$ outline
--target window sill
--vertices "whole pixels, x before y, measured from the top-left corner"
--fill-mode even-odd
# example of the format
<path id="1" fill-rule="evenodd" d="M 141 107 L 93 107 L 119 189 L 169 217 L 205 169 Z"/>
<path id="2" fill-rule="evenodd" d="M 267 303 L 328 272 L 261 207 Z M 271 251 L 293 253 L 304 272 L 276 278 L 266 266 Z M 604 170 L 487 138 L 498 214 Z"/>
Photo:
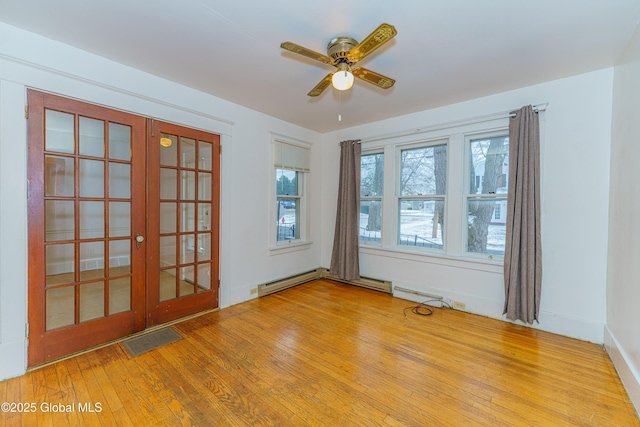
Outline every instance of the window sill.
<path id="1" fill-rule="evenodd" d="M 312 241 L 289 240 L 291 241 L 282 242 L 276 245 L 271 246 L 268 248 L 271 255 L 277 255 L 304 250 L 308 250 L 313 243 Z"/>
<path id="2" fill-rule="evenodd" d="M 503 258 L 494 257 L 494 259 L 488 259 L 470 256 L 469 257 L 448 255 L 431 252 L 423 252 L 414 250 L 399 248 L 393 248 L 369 245 L 360 245 L 360 253 L 369 255 L 380 256 L 387 258 L 393 258 L 418 262 L 443 265 L 451 267 L 477 270 L 502 274 L 503 272 Z"/>

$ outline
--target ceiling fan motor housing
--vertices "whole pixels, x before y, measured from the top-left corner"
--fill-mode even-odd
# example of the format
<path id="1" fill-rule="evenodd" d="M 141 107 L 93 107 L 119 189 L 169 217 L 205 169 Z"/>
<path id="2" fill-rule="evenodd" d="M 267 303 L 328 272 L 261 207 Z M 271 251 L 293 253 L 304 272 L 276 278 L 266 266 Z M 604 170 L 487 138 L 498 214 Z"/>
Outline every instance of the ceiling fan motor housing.
<path id="1" fill-rule="evenodd" d="M 330 41 L 327 47 L 327 54 L 335 60 L 335 63 L 345 62 L 349 62 L 347 56 L 351 49 L 356 46 L 358 42 L 352 38 L 348 37 L 337 37 Z"/>

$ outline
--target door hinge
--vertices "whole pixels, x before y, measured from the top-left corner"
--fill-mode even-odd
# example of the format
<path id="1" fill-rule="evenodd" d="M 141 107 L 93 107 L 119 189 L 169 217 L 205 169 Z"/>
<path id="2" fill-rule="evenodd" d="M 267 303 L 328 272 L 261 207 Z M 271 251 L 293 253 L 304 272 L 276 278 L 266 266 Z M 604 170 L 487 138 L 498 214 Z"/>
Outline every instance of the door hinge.
<path id="1" fill-rule="evenodd" d="M 28 104 L 25 104 L 25 118 L 28 119 L 29 117 L 29 108 Z"/>
<path id="2" fill-rule="evenodd" d="M 218 286 L 219 288 L 221 284 L 221 280 L 219 279 L 218 279 Z"/>
<path id="3" fill-rule="evenodd" d="M 25 326 L 25 337 L 28 338 L 29 336 L 29 323 L 26 323 Z"/>
<path id="4" fill-rule="evenodd" d="M 221 156 L 222 152 L 222 146 L 220 143 L 219 148 L 219 153 Z"/>
<path id="5" fill-rule="evenodd" d="M 154 119 L 151 119 L 151 135 L 152 137 L 155 136 L 155 123 Z"/>

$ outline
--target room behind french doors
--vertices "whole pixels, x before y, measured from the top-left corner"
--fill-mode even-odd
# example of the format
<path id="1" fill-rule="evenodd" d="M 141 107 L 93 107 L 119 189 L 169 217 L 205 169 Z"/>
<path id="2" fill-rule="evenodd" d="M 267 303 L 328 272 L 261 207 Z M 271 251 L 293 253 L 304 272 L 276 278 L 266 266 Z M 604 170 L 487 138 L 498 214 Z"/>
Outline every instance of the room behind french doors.
<path id="1" fill-rule="evenodd" d="M 218 306 L 219 136 L 154 121 L 139 116 L 35 91 L 29 91 L 28 219 L 29 229 L 29 334 L 28 365 L 32 366 L 129 335 L 151 326 Z"/>

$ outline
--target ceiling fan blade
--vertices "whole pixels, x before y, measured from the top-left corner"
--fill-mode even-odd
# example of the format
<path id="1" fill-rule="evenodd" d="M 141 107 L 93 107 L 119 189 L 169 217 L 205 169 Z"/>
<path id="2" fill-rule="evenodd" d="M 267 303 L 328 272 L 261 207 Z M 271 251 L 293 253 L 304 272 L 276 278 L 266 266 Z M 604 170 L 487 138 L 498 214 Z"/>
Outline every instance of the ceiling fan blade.
<path id="1" fill-rule="evenodd" d="M 368 36 L 357 45 L 351 49 L 348 55 L 348 59 L 352 64 L 362 59 L 374 51 L 394 37 L 397 33 L 395 27 L 389 24 L 383 23 Z"/>
<path id="2" fill-rule="evenodd" d="M 386 89 L 391 88 L 395 84 L 395 80 L 377 73 L 364 68 L 359 67 L 352 70 L 353 75 L 358 78 L 373 84 L 381 88 Z"/>
<path id="3" fill-rule="evenodd" d="M 327 87 L 331 85 L 333 73 L 330 73 L 322 79 L 308 94 L 308 96 L 313 97 L 320 95 Z"/>
<path id="4" fill-rule="evenodd" d="M 301 55 L 310 58 L 330 65 L 334 65 L 334 60 L 330 57 L 325 55 L 306 48 L 291 42 L 284 42 L 281 44 L 281 48 Z"/>

